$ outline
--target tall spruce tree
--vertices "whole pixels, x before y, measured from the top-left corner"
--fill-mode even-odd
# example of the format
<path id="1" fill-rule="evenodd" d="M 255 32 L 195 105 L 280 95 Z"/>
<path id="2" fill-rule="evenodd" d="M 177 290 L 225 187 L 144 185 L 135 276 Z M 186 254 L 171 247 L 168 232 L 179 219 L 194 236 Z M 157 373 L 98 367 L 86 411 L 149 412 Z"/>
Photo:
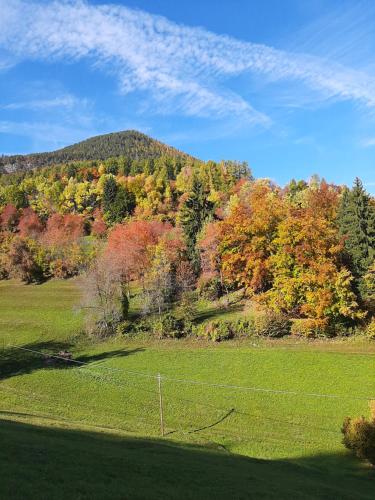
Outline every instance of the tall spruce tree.
<path id="1" fill-rule="evenodd" d="M 356 178 L 352 190 L 346 188 L 343 192 L 338 214 L 338 222 L 340 234 L 345 238 L 345 248 L 349 258 L 351 270 L 356 279 L 357 285 L 361 291 L 362 279 L 367 272 L 373 261 L 375 256 L 375 206 L 372 202 L 370 197 L 364 189 L 362 183 L 359 178 Z"/>
<path id="2" fill-rule="evenodd" d="M 105 181 L 103 189 L 103 203 L 102 203 L 104 215 L 106 220 L 109 224 L 120 223 L 127 216 L 133 212 L 136 203 L 134 194 L 125 187 L 118 185 L 114 177 L 110 176 Z"/>
<path id="3" fill-rule="evenodd" d="M 116 180 L 111 174 L 105 181 L 103 187 L 103 193 L 102 206 L 104 213 L 110 212 L 112 206 L 115 201 L 118 190 L 118 186 Z"/>
<path id="4" fill-rule="evenodd" d="M 205 191 L 201 181 L 195 176 L 189 196 L 184 203 L 181 208 L 179 219 L 185 236 L 188 254 L 196 272 L 198 273 L 200 268 L 200 262 L 199 253 L 196 247 L 197 237 L 205 222 L 213 215 L 214 205 L 211 201 L 208 200 L 208 195 Z"/>

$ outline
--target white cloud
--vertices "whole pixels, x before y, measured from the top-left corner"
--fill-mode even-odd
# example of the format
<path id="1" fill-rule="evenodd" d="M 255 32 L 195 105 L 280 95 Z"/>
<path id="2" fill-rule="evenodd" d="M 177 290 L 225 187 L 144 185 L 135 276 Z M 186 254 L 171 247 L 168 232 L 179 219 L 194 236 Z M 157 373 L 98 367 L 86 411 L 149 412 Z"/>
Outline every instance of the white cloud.
<path id="1" fill-rule="evenodd" d="M 59 148 L 86 138 L 98 132 L 95 128 L 88 128 L 73 126 L 70 124 L 57 124 L 51 121 L 34 121 L 30 122 L 26 121 L 22 122 L 8 121 L 0 121 L 0 134 L 9 134 L 27 137 L 32 137 L 33 143 L 32 149 L 39 150 L 49 149 L 50 150 Z"/>
<path id="2" fill-rule="evenodd" d="M 22 109 L 34 111 L 42 111 L 55 108 L 60 108 L 64 109 L 71 110 L 78 106 L 85 106 L 88 102 L 85 100 L 81 100 L 69 94 L 43 99 L 34 99 L 6 104 L 1 108 L 8 110 L 22 110 Z"/>
<path id="3" fill-rule="evenodd" d="M 365 148 L 374 147 L 375 145 L 375 137 L 370 137 L 372 138 L 369 138 L 362 140 L 360 145 Z"/>
<path id="4" fill-rule="evenodd" d="M 226 80 L 237 75 L 249 73 L 261 75 L 269 81 L 291 80 L 301 82 L 318 93 L 322 99 L 337 99 L 357 101 L 369 107 L 375 107 L 375 79 L 367 74 L 321 58 L 278 50 L 264 45 L 245 42 L 227 36 L 217 35 L 201 28 L 189 27 L 173 23 L 162 17 L 116 5 L 91 5 L 83 1 L 76 0 L 45 2 L 25 2 L 17 0 L 0 0 L 0 47 L 13 52 L 15 57 L 42 60 L 77 60 L 88 58 L 96 65 L 114 73 L 118 76 L 123 93 L 139 90 L 151 92 L 157 109 L 166 112 L 176 111 L 192 116 L 243 116 L 250 122 L 266 124 L 270 121 L 266 115 L 256 109 L 242 96 L 229 90 Z"/>

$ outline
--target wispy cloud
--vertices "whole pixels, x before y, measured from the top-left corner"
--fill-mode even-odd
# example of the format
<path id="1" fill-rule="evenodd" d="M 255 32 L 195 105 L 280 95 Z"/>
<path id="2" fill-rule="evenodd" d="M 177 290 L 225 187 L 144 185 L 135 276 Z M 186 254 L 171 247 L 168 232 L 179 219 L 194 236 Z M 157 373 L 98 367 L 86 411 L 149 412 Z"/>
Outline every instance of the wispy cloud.
<path id="1" fill-rule="evenodd" d="M 360 146 L 364 148 L 375 147 L 375 137 L 371 137 L 369 138 L 364 139 L 360 142 Z"/>
<path id="2" fill-rule="evenodd" d="M 189 27 L 171 22 L 165 18 L 117 5 L 91 5 L 83 1 L 76 0 L 45 2 L 25 2 L 21 0 L 0 0 L 0 47 L 12 52 L 17 59 L 26 58 L 40 60 L 77 60 L 88 58 L 99 67 L 116 74 L 124 93 L 139 90 L 152 93 L 152 101 L 160 112 L 178 112 L 192 116 L 217 117 L 240 116 L 253 123 L 268 124 L 271 120 L 261 111 L 256 109 L 240 93 L 231 91 L 228 80 L 237 75 L 251 73 L 265 76 L 268 81 L 296 81 L 319 93 L 320 99 L 336 99 L 357 101 L 368 107 L 375 107 L 375 79 L 370 75 L 323 58 L 279 50 L 268 46 L 241 41 L 227 36 L 217 35 L 201 28 Z"/>
<path id="3" fill-rule="evenodd" d="M 78 106 L 80 107 L 87 104 L 87 100 L 81 100 L 70 94 L 66 94 L 64 95 L 42 99 L 33 99 L 25 101 L 15 102 L 11 103 L 1 106 L 2 109 L 9 110 L 21 110 L 42 111 L 57 108 L 71 110 Z"/>
<path id="4" fill-rule="evenodd" d="M 88 130 L 90 129 L 64 124 L 57 124 L 51 121 L 40 122 L 34 121 L 25 121 L 21 122 L 17 121 L 7 121 L 0 121 L 0 134 L 10 134 L 27 137 L 32 137 L 36 146 L 42 150 L 59 148 L 78 140 L 84 139 L 95 132 L 95 129 Z"/>

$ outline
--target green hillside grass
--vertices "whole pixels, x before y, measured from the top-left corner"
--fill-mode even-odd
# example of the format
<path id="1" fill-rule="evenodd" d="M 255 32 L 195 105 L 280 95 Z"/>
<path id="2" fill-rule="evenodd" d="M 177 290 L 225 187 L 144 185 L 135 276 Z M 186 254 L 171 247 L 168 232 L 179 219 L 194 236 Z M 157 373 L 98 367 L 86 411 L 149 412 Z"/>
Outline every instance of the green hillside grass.
<path id="1" fill-rule="evenodd" d="M 346 453 L 341 443 L 340 425 L 346 415 L 368 414 L 368 397 L 375 395 L 375 360 L 372 348 L 365 344 L 301 344 L 295 347 L 291 342 L 257 343 L 253 341 L 215 345 L 190 340 L 164 342 L 116 339 L 100 343 L 87 342 L 78 337 L 82 319 L 76 308 L 78 293 L 73 281 L 53 281 L 37 286 L 26 286 L 12 282 L 0 282 L 0 344 L 3 348 L 0 364 L 0 432 L 4 438 L 0 456 L 1 467 L 7 465 L 9 479 L 2 488 L 17 486 L 21 499 L 23 481 L 17 481 L 17 464 L 23 463 L 21 470 L 29 479 L 34 497 L 44 487 L 49 473 L 55 478 L 52 497 L 59 497 L 57 485 L 61 485 L 61 495 L 68 491 L 76 498 L 103 498 L 99 484 L 108 484 L 115 498 L 136 497 L 171 498 L 195 498 L 199 487 L 204 499 L 204 485 L 211 484 L 213 495 L 228 499 L 235 490 L 240 498 L 249 498 L 246 492 L 251 491 L 257 496 L 331 498 L 372 498 L 375 477 L 368 467 Z M 85 364 L 47 366 L 41 356 L 12 346 L 46 352 L 55 352 L 64 348 L 72 350 L 75 359 Z M 161 373 L 164 400 L 165 438 L 161 441 L 156 373 Z M 70 459 L 71 455 L 79 457 L 77 468 Z M 49 465 L 45 474 L 41 472 L 47 461 Z M 31 459 L 32 450 L 36 450 L 36 460 Z M 100 467 L 109 461 L 112 466 Z M 167 469 L 167 479 L 161 473 Z"/>

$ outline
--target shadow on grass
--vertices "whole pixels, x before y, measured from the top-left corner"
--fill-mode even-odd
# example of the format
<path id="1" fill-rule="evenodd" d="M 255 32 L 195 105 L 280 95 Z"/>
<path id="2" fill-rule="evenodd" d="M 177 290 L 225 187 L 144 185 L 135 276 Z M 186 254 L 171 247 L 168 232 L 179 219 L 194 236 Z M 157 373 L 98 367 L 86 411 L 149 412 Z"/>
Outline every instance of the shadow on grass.
<path id="1" fill-rule="evenodd" d="M 57 358 L 59 351 L 68 351 L 75 345 L 69 342 L 45 341 L 47 342 L 37 342 L 23 345 L 16 347 L 11 346 L 0 349 L 0 380 L 12 377 L 12 376 L 26 374 L 43 368 L 58 369 L 66 369 L 80 366 L 80 363 L 91 363 L 105 360 L 111 358 L 128 356 L 144 350 L 142 348 L 115 350 L 89 355 L 84 355 L 73 357 L 72 361 L 65 361 Z M 48 364 L 47 359 L 49 355 L 52 362 Z"/>
<path id="2" fill-rule="evenodd" d="M 267 498 L 288 499 L 311 498 L 374 499 L 374 473 L 355 462 L 346 454 L 319 455 L 288 460 L 259 460 L 226 453 L 212 447 L 206 448 L 163 440 L 131 438 L 109 434 L 34 425 L 11 421 L 6 418 L 0 418 L 0 467 L 2 474 L 0 485 L 0 497 L 16 499 L 32 498 L 113 499 L 236 499 Z M 328 460 L 335 466 L 329 470 L 325 468 Z"/>
<path id="3" fill-rule="evenodd" d="M 232 304 L 227 307 L 221 306 L 223 307 L 215 307 L 209 308 L 197 314 L 194 319 L 197 324 L 202 323 L 207 320 L 214 320 L 219 317 L 222 319 L 224 315 L 232 313 L 239 312 L 243 310 L 243 305 L 239 304 Z"/>

